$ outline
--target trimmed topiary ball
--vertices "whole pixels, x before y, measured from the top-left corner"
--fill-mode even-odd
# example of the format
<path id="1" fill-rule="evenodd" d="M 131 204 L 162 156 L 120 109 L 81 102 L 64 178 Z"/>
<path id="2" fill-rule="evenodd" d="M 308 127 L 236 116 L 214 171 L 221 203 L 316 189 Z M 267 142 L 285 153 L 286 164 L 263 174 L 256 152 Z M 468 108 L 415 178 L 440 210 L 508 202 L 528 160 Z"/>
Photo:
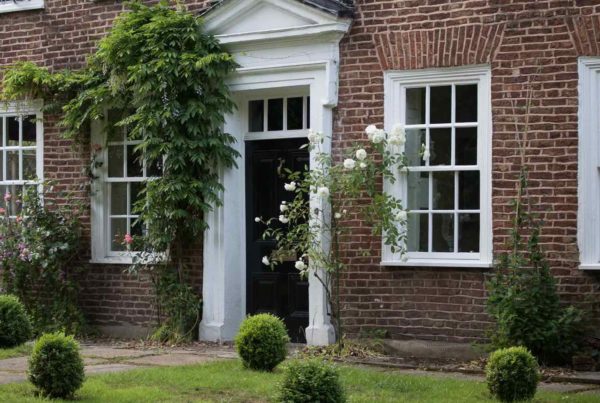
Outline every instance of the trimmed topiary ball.
<path id="1" fill-rule="evenodd" d="M 66 336 L 61 332 L 57 333 L 44 334 L 35 344 L 29 362 L 29 379 L 43 396 L 53 398 L 70 398 L 82 386 L 84 379 L 84 366 L 77 341 L 71 336 Z"/>
<path id="2" fill-rule="evenodd" d="M 286 346 L 289 340 L 286 328 L 282 320 L 275 316 L 270 314 L 259 314 L 245 318 L 235 339 L 235 342 L 238 353 L 242 359 L 245 367 L 252 369 L 264 371 L 271 371 L 286 358 L 287 350 Z"/>
<path id="3" fill-rule="evenodd" d="M 8 348 L 17 346 L 24 343 L 32 337 L 32 327 L 30 319 L 24 307 L 16 297 L 11 295 L 0 295 L 0 348 Z"/>
<path id="4" fill-rule="evenodd" d="M 535 395 L 538 383 L 540 379 L 538 363 L 531 353 L 524 347 L 511 347 L 504 349 L 499 349 L 491 354 L 486 369 L 486 377 L 488 388 L 492 395 L 504 402 L 510 402 L 528 400 L 532 399 Z"/>
<path id="5" fill-rule="evenodd" d="M 340 403 L 346 401 L 343 389 L 339 380 L 339 376 L 337 371 L 334 367 L 319 360 L 311 359 L 313 360 L 297 361 L 291 362 L 285 369 L 284 379 L 281 386 L 279 399 L 281 402 L 292 403 L 316 402 L 325 403 Z"/>

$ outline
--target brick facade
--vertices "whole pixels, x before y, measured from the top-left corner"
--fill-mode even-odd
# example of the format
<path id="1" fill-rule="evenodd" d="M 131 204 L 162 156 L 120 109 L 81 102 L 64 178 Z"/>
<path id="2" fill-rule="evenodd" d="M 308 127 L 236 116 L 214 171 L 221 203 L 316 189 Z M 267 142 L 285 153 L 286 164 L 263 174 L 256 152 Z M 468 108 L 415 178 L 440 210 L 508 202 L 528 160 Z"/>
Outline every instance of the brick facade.
<path id="1" fill-rule="evenodd" d="M 534 204 L 546 219 L 542 240 L 565 300 L 581 302 L 585 296 L 600 293 L 600 276 L 578 270 L 577 231 L 577 56 L 600 56 L 600 0 L 357 0 L 354 25 L 341 44 L 340 98 L 334 121 L 334 148 L 338 152 L 361 138 L 366 124 L 383 124 L 383 71 L 393 69 L 400 70 L 487 64 L 492 72 L 493 158 L 493 207 L 494 249 L 500 251 L 506 239 L 510 211 L 508 204 L 515 193 L 518 165 L 515 122 L 522 128 L 523 119 L 522 109 L 529 85 L 534 91 L 530 123 L 530 144 L 526 157 L 531 168 L 531 194 Z M 364 258 L 350 252 L 356 244 L 369 245 L 375 250 L 380 250 L 380 240 L 372 238 L 365 223 L 349 222 L 355 229 L 346 254 L 350 269 L 343 281 L 344 312 L 351 333 L 385 329 L 390 337 L 456 341 L 481 340 L 490 321 L 484 310 L 486 269 L 379 267 L 379 257 Z M 55 69 L 80 67 L 122 8 L 121 2 L 106 1 L 46 0 L 46 10 L 0 14 L 0 69 L 18 60 L 30 60 Z M 148 283 L 123 274 L 123 266 L 90 265 L 83 280 L 82 304 L 92 322 L 101 326 L 146 325 L 153 319 L 152 300 Z M 45 123 L 44 178 L 56 181 L 59 187 L 74 192 L 77 198 L 89 202 L 89 188 L 85 171 L 89 161 L 89 147 L 74 145 L 60 137 L 55 117 L 47 117 Z M 196 286 L 201 287 L 201 251 L 195 251 L 193 259 Z M 202 9 L 209 1 L 185 1 L 191 10 Z M 83 219 L 89 243 L 89 217 L 88 213 Z"/>
<path id="2" fill-rule="evenodd" d="M 493 231 L 495 252 L 502 250 L 510 223 L 509 201 L 514 197 L 519 165 L 515 121 L 520 131 L 525 126 L 523 113 L 528 87 L 533 90 L 529 131 L 529 145 L 526 156 L 531 172 L 530 194 L 533 204 L 545 219 L 542 241 L 565 301 L 581 302 L 600 291 L 600 275 L 578 270 L 577 230 L 578 56 L 600 56 L 600 1 L 545 0 L 471 0 L 467 1 L 417 0 L 362 0 L 357 2 L 355 22 L 350 34 L 343 41 L 341 48 L 340 98 L 335 123 L 335 143 L 337 150 L 361 137 L 363 128 L 370 123 L 383 124 L 384 102 L 383 71 L 390 69 L 416 69 L 486 64 L 491 66 L 493 131 L 492 147 Z M 490 269 L 406 268 L 379 267 L 377 258 L 367 259 L 349 255 L 348 260 L 352 267 L 344 281 L 346 317 L 353 333 L 374 329 L 385 329 L 391 337 L 457 341 L 473 341 L 482 339 L 490 322 L 484 307 L 486 293 L 484 284 Z M 356 223 L 364 235 L 349 242 L 372 242 L 372 248 L 379 248 L 379 239 L 369 239 L 367 229 Z"/>

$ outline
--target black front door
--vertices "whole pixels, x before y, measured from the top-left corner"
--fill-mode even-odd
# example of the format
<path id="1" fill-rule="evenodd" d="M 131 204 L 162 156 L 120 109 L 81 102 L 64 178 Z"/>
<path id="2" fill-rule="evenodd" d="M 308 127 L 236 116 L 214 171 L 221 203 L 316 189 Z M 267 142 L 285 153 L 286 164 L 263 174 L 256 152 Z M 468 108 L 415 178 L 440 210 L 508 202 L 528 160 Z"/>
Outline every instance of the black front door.
<path id="1" fill-rule="evenodd" d="M 305 329 L 308 324 L 308 283 L 300 277 L 295 267 L 293 257 L 272 269 L 262 263 L 262 256 L 268 256 L 276 246 L 274 240 L 263 240 L 262 234 L 265 229 L 264 224 L 254 222 L 256 216 L 265 219 L 279 216 L 280 211 L 279 207 L 282 201 L 290 201 L 293 197 L 293 193 L 284 190 L 285 177 L 281 176 L 283 167 L 298 171 L 305 170 L 309 162 L 308 150 L 298 148 L 307 141 L 303 139 L 285 139 L 281 140 L 246 141 L 246 187 L 247 285 L 247 314 L 271 313 L 281 318 L 285 323 L 292 341 L 297 342 L 305 342 Z"/>

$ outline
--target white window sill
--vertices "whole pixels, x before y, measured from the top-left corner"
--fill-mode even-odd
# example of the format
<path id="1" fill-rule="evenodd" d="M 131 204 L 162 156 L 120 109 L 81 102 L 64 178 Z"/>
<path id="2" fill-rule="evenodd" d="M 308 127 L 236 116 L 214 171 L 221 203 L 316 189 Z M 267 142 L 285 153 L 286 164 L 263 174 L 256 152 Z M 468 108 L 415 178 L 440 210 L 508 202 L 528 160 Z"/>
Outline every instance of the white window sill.
<path id="1" fill-rule="evenodd" d="M 393 260 L 387 261 L 385 260 L 380 263 L 381 266 L 408 267 L 436 267 L 459 268 L 491 268 L 494 266 L 494 262 L 489 262 L 477 260 L 459 260 L 423 259 L 410 259 L 405 262 Z"/>
<path id="2" fill-rule="evenodd" d="M 590 270 L 588 271 L 600 270 L 600 263 L 588 263 L 584 264 L 580 264 L 579 267 L 580 270 Z"/>
<path id="3" fill-rule="evenodd" d="M 92 264 L 124 264 L 131 265 L 133 262 L 133 257 L 131 256 L 108 256 L 104 257 L 100 257 L 91 259 L 90 262 Z"/>

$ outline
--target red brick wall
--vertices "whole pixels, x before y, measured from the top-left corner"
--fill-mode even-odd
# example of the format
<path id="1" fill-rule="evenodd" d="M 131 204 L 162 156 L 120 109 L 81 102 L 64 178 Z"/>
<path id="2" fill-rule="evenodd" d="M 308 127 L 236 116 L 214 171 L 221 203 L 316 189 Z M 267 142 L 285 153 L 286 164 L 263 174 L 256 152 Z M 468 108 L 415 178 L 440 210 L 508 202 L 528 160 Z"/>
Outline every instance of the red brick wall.
<path id="1" fill-rule="evenodd" d="M 87 56 L 93 52 L 97 43 L 111 27 L 114 19 L 123 9 L 122 1 L 62 0 L 46 0 L 46 9 L 14 13 L 0 14 L 0 77 L 4 67 L 20 60 L 30 60 L 55 70 L 66 68 L 76 69 L 84 65 Z M 153 300 L 150 285 L 147 279 L 125 275 L 123 271 L 127 267 L 123 265 L 112 266 L 87 265 L 82 280 L 81 303 L 91 323 L 100 326 L 148 326 L 154 319 Z M 55 181 L 57 190 L 72 192 L 74 198 L 82 201 L 89 207 L 89 182 L 85 172 L 90 160 L 89 146 L 76 144 L 61 137 L 60 130 L 56 125 L 57 117 L 46 116 L 44 123 L 44 179 Z M 201 250 L 195 250 L 191 259 L 191 270 L 195 287 L 201 292 Z M 85 228 L 84 239 L 88 246 L 82 260 L 86 265 L 89 260 L 90 222 L 89 209 L 82 218 Z M 185 1 L 191 10 L 202 9 L 208 0 Z"/>
<path id="2" fill-rule="evenodd" d="M 340 101 L 335 120 L 334 145 L 338 151 L 362 138 L 362 131 L 367 124 L 383 125 L 383 71 L 390 69 L 412 69 L 489 63 L 492 70 L 494 247 L 499 251 L 505 242 L 510 210 L 507 204 L 515 192 L 517 160 L 514 120 L 523 121 L 522 108 L 530 80 L 534 90 L 528 159 L 531 169 L 531 196 L 540 212 L 545 212 L 546 223 L 542 239 L 565 300 L 581 302 L 586 294 L 599 293 L 600 281 L 597 275 L 578 271 L 578 257 L 576 241 L 577 183 L 577 56 L 600 55 L 600 0 L 357 0 L 356 21 L 341 46 Z M 491 270 L 450 268 L 383 268 L 378 265 L 379 257 L 365 258 L 348 251 L 347 256 L 350 269 L 344 281 L 344 310 L 350 332 L 357 334 L 362 330 L 386 329 L 391 337 L 459 341 L 481 340 L 489 321 L 484 309 L 484 280 Z M 122 8 L 121 2 L 106 1 L 46 0 L 46 10 L 0 14 L 0 69 L 18 60 L 32 60 L 52 68 L 80 67 Z M 93 322 L 100 325 L 147 324 L 152 318 L 151 296 L 147 283 L 124 275 L 122 266 L 91 265 L 83 282 L 82 303 Z M 85 169 L 89 160 L 88 149 L 62 139 L 52 117 L 45 124 L 45 176 L 86 202 L 89 198 Z M 350 250 L 359 243 L 380 250 L 380 239 L 373 239 L 364 223 L 355 222 L 354 236 L 347 243 Z M 195 254 L 196 285 L 200 287 L 200 254 Z M 190 8 L 200 9 L 207 1 L 186 1 Z M 86 238 L 89 242 L 89 218 L 82 217 L 88 229 Z"/>
<path id="3" fill-rule="evenodd" d="M 591 295 L 599 296 L 600 276 L 578 270 L 577 229 L 577 83 L 577 56 L 600 55 L 600 1 L 548 0 L 358 0 L 355 24 L 341 45 L 340 100 L 335 119 L 334 144 L 338 150 L 363 137 L 362 132 L 367 124 L 384 124 L 383 71 L 391 69 L 400 70 L 484 64 L 490 65 L 492 74 L 493 156 L 493 235 L 495 252 L 502 250 L 510 223 L 509 201 L 514 197 L 519 165 L 516 136 L 515 119 L 523 127 L 523 110 L 529 81 L 533 92 L 529 133 L 530 142 L 526 155 L 531 172 L 530 194 L 533 204 L 546 220 L 541 240 L 565 301 L 582 303 Z M 348 252 L 349 271 L 344 280 L 344 296 L 345 316 L 351 332 L 355 334 L 373 329 L 384 330 L 394 339 L 417 338 L 433 340 L 470 341 L 483 339 L 490 323 L 485 311 L 485 281 L 491 269 L 379 267 L 379 258 L 363 258 Z M 357 223 L 364 233 L 348 241 L 349 250 L 356 243 L 371 243 L 373 248 L 380 249 L 379 239 L 370 239 L 362 223 Z"/>

